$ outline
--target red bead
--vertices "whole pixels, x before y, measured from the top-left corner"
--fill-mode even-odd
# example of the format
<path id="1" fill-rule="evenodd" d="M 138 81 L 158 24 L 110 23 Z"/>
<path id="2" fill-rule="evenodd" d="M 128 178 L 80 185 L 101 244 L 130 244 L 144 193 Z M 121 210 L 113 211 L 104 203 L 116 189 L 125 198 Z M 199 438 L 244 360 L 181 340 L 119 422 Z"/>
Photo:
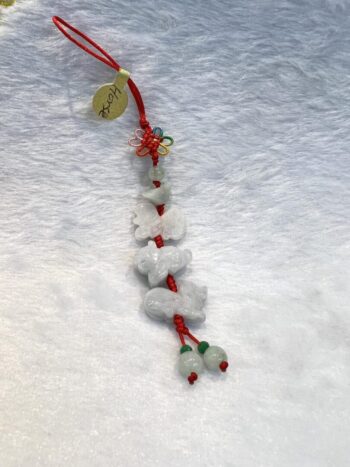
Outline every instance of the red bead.
<path id="1" fill-rule="evenodd" d="M 164 214 L 165 207 L 163 203 L 162 205 L 160 205 L 156 206 L 157 211 L 160 217 L 161 216 Z"/>
<path id="2" fill-rule="evenodd" d="M 194 372 L 192 372 L 188 377 L 188 381 L 190 385 L 193 385 L 196 380 L 198 379 L 198 375 Z"/>
<path id="3" fill-rule="evenodd" d="M 226 368 L 227 369 L 229 365 L 227 361 L 222 361 L 219 366 L 222 372 L 226 372 Z"/>
<path id="4" fill-rule="evenodd" d="M 164 246 L 164 242 L 162 237 L 160 236 L 162 235 L 158 235 L 158 236 L 153 238 L 154 242 L 155 241 L 157 248 L 160 248 Z"/>
<path id="5" fill-rule="evenodd" d="M 167 278 L 167 284 L 169 289 L 174 292 L 177 292 L 177 286 L 175 281 L 172 275 L 168 275 Z"/>

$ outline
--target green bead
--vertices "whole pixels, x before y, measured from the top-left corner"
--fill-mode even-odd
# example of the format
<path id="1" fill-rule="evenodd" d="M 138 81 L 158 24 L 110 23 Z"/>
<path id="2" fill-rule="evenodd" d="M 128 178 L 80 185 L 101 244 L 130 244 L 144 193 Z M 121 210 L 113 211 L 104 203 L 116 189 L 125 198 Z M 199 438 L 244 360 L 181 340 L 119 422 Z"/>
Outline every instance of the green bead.
<path id="1" fill-rule="evenodd" d="M 209 347 L 209 343 L 205 341 L 201 341 L 198 345 L 198 352 L 202 354 L 204 354 L 204 353 Z"/>
<path id="2" fill-rule="evenodd" d="M 184 354 L 183 353 L 188 351 L 192 351 L 192 350 L 191 346 L 190 346 L 186 344 L 187 345 L 183 345 L 180 350 L 180 354 Z"/>

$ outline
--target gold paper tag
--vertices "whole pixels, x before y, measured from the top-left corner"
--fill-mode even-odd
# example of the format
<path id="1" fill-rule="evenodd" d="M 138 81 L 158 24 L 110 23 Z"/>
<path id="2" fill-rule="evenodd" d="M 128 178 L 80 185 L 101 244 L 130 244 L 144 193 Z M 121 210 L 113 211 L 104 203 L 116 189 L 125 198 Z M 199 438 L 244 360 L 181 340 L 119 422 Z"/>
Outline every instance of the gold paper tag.
<path id="1" fill-rule="evenodd" d="M 0 6 L 9 7 L 13 5 L 14 5 L 15 1 L 16 0 L 0 0 Z"/>
<path id="2" fill-rule="evenodd" d="M 94 110 L 99 117 L 109 120 L 112 120 L 122 115 L 126 108 L 128 103 L 128 96 L 124 88 L 129 78 L 130 73 L 124 69 L 120 69 L 114 82 L 114 83 L 105 84 L 98 88 L 93 98 L 92 104 Z"/>

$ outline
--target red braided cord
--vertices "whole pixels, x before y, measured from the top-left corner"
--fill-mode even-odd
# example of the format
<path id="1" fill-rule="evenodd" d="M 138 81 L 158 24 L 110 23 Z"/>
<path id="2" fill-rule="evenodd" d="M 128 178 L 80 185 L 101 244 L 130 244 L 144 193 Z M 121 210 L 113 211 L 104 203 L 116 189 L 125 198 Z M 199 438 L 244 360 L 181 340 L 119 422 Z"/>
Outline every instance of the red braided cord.
<path id="1" fill-rule="evenodd" d="M 188 331 L 187 334 L 188 337 L 198 345 L 200 342 L 195 336 Z"/>
<path id="2" fill-rule="evenodd" d="M 118 72 L 121 67 L 102 47 L 85 34 L 58 16 L 53 16 L 52 20 L 56 27 L 71 41 L 87 53 L 104 63 Z M 146 117 L 146 113 L 142 97 L 138 88 L 131 78 L 128 78 L 128 84 L 131 92 L 135 100 L 139 113 L 140 118 L 139 119 L 141 128 L 145 128 L 150 127 Z M 68 33 L 64 27 L 75 33 L 76 35 L 80 37 L 102 54 L 102 56 L 91 49 L 74 37 Z"/>
<path id="3" fill-rule="evenodd" d="M 173 322 L 176 328 L 176 330 L 179 335 L 180 340 L 183 346 L 185 344 L 184 335 L 188 336 L 189 338 L 197 344 L 201 343 L 195 336 L 191 334 L 189 330 L 185 325 L 184 317 L 176 313 L 173 318 Z M 177 285 L 174 277 L 169 273 L 166 279 L 167 285 L 170 290 L 174 292 L 178 291 Z M 155 241 L 157 248 L 162 248 L 164 245 L 164 241 L 161 235 L 156 236 L 152 239 Z M 161 216 L 164 212 L 164 205 L 158 205 L 156 207 L 159 215 Z M 161 181 L 153 181 L 154 186 L 158 189 L 161 185 Z"/>
<path id="4" fill-rule="evenodd" d="M 173 318 L 173 322 L 177 333 L 178 333 L 182 345 L 185 345 L 185 342 L 184 335 L 187 335 L 188 329 L 185 325 L 183 316 L 176 314 Z"/>

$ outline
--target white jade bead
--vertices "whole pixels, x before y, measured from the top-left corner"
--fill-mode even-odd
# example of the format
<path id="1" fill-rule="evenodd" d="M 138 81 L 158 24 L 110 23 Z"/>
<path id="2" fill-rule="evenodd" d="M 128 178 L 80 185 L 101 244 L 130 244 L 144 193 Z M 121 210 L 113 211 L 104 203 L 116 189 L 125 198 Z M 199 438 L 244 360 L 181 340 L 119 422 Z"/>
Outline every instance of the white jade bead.
<path id="1" fill-rule="evenodd" d="M 205 352 L 203 356 L 204 358 L 204 362 L 206 366 L 209 370 L 219 370 L 220 368 L 220 363 L 223 361 L 227 361 L 227 355 L 226 353 L 221 347 L 217 346 L 210 346 Z"/>
<path id="2" fill-rule="evenodd" d="M 156 205 L 164 204 L 168 202 L 170 195 L 171 192 L 170 185 L 164 182 L 161 186 L 157 188 L 153 188 L 143 193 L 142 196 L 149 201 Z"/>
<path id="3" fill-rule="evenodd" d="M 164 170 L 162 167 L 158 166 L 152 166 L 149 170 L 148 175 L 151 181 L 159 180 L 157 181 L 159 181 L 163 179 L 165 174 Z"/>
<path id="4" fill-rule="evenodd" d="M 203 363 L 202 359 L 198 354 L 193 351 L 186 351 L 180 355 L 179 364 L 179 370 L 182 376 L 186 378 L 194 371 L 198 376 L 203 370 Z"/>

